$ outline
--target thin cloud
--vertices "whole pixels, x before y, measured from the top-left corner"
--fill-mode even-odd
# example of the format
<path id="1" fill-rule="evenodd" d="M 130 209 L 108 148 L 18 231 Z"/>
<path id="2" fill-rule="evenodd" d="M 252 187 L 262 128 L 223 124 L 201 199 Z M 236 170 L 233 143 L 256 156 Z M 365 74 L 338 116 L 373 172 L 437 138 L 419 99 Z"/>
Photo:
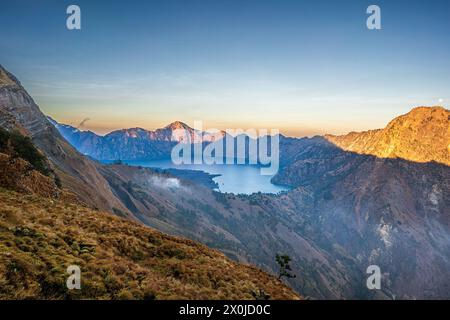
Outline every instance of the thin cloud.
<path id="1" fill-rule="evenodd" d="M 85 118 L 78 124 L 77 129 L 81 129 L 84 128 L 84 127 L 86 123 L 86 122 L 90 121 L 90 118 Z"/>

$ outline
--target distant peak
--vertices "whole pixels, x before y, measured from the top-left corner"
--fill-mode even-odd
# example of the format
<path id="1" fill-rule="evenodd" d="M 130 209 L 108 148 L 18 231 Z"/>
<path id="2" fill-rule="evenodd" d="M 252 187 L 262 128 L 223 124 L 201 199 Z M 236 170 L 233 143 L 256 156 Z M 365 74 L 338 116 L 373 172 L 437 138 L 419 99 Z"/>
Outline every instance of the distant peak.
<path id="1" fill-rule="evenodd" d="M 169 129 L 173 130 L 180 129 L 191 129 L 188 125 L 180 121 L 174 121 L 165 127 L 165 129 Z"/>

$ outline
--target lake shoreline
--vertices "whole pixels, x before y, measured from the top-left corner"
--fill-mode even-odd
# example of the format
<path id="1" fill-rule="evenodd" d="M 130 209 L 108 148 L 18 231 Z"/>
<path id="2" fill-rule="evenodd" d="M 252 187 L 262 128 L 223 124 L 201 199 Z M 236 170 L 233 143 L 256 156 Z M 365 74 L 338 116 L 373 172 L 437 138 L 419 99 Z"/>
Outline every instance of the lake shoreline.
<path id="1" fill-rule="evenodd" d="M 289 191 L 291 188 L 272 183 L 273 176 L 267 175 L 261 175 L 261 165 L 245 164 L 215 164 L 211 165 L 201 164 L 190 164 L 174 165 L 170 158 L 165 160 L 129 161 L 124 160 L 120 162 L 132 166 L 139 166 L 149 168 L 157 172 L 167 173 L 184 180 L 199 184 L 222 193 L 241 194 L 245 194 L 249 195 L 255 193 L 277 194 L 284 191 Z M 108 164 L 115 162 L 109 161 L 102 161 Z"/>

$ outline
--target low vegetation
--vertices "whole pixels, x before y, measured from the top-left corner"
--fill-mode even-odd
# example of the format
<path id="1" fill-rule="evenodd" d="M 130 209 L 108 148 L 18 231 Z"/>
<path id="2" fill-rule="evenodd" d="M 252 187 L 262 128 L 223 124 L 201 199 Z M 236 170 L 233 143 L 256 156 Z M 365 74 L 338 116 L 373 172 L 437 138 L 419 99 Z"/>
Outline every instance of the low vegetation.
<path id="1" fill-rule="evenodd" d="M 0 299 L 263 299 L 298 299 L 297 295 L 276 278 L 254 267 L 238 264 L 228 259 L 221 253 L 189 240 L 169 236 L 110 214 L 95 211 L 79 205 L 0 189 Z M 71 264 L 81 267 L 81 290 L 68 290 L 66 286 L 67 275 L 66 270 Z"/>
<path id="2" fill-rule="evenodd" d="M 32 168 L 45 176 L 51 177 L 58 189 L 62 187 L 61 181 L 58 175 L 52 170 L 46 157 L 46 156 L 37 149 L 29 137 L 23 135 L 18 132 L 13 131 L 11 132 L 0 127 L 0 153 L 10 155 L 14 159 L 21 159 L 29 163 Z"/>
<path id="3" fill-rule="evenodd" d="M 36 170 L 47 176 L 52 172 L 47 164 L 46 158 L 43 154 L 38 151 L 31 141 L 31 139 L 20 134 L 21 133 L 11 132 L 7 131 L 0 127 L 0 152 L 7 154 L 10 154 L 15 157 L 21 158 L 25 160 L 31 164 Z"/>

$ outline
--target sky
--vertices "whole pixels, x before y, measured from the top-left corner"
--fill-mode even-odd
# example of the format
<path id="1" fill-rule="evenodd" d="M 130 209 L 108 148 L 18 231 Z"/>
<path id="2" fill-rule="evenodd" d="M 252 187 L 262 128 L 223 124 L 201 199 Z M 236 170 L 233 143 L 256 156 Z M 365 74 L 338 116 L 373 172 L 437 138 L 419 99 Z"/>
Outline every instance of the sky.
<path id="1" fill-rule="evenodd" d="M 0 64 L 16 75 L 44 112 L 60 122 L 77 126 L 85 119 L 82 128 L 102 134 L 121 128 L 139 127 L 150 129 L 162 127 L 177 119 L 191 125 L 196 121 L 203 121 L 204 127 L 221 129 L 254 128 L 278 129 L 286 135 L 301 136 L 328 133 L 338 134 L 383 127 L 393 118 L 421 105 L 447 105 L 450 100 L 450 1 L 444 0 L 343 0 L 339 1 L 311 0 L 179 0 L 150 1 L 60 0 L 18 0 L 0 2 Z M 81 30 L 67 30 L 66 25 L 66 7 L 76 3 L 81 9 Z M 370 30 L 366 27 L 367 7 L 376 3 L 381 9 L 382 30 Z"/>

